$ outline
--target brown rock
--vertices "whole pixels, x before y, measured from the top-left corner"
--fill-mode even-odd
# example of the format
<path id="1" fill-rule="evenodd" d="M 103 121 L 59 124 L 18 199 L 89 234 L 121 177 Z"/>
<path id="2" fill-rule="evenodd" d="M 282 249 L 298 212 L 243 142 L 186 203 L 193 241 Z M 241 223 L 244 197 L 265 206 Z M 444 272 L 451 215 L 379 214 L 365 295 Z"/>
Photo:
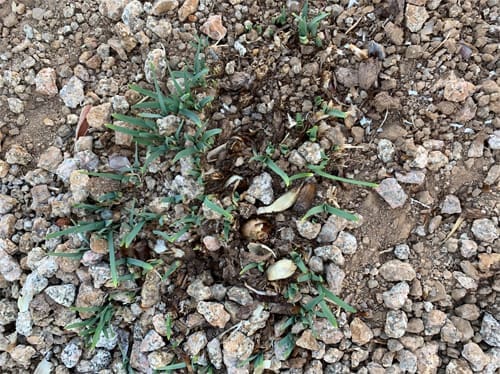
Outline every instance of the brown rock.
<path id="1" fill-rule="evenodd" d="M 180 21 L 183 22 L 187 19 L 188 16 L 194 13 L 197 9 L 199 5 L 199 0 L 185 0 L 183 4 L 180 8 L 178 12 L 178 16 Z"/>
<path id="2" fill-rule="evenodd" d="M 91 108 L 86 117 L 88 123 L 90 127 L 102 130 L 107 122 L 109 122 L 111 114 L 111 103 L 105 103 Z"/>
<path id="3" fill-rule="evenodd" d="M 50 97 L 57 95 L 58 89 L 56 83 L 56 74 L 54 69 L 50 68 L 42 68 L 37 74 L 35 78 L 36 92 Z"/>
<path id="4" fill-rule="evenodd" d="M 400 99 L 398 98 L 391 97 L 387 92 L 380 92 L 375 96 L 374 101 L 374 105 L 376 110 L 380 112 L 382 112 L 386 110 L 399 109 L 400 109 L 401 105 L 400 103 Z"/>
<path id="5" fill-rule="evenodd" d="M 180 3 L 176 0 L 157 0 L 153 5 L 152 11 L 153 15 L 158 16 L 168 12 L 177 8 L 179 4 Z"/>
<path id="6" fill-rule="evenodd" d="M 397 45 L 402 45 L 404 41 L 404 30 L 398 26 L 391 22 L 388 22 L 385 27 L 384 30 L 387 36 L 391 41 L 392 42 Z"/>
<path id="7" fill-rule="evenodd" d="M 341 67 L 337 69 L 336 68 L 335 75 L 338 82 L 339 83 L 345 87 L 349 88 L 354 87 L 358 85 L 358 72 L 354 69 Z"/>
<path id="8" fill-rule="evenodd" d="M 426 10 L 425 7 L 408 4 L 406 7 L 406 15 L 405 13 L 406 21 L 406 25 L 408 29 L 412 32 L 417 32 L 421 30 L 425 22 L 429 17 L 429 15 Z"/>
<path id="9" fill-rule="evenodd" d="M 199 301 L 197 307 L 197 311 L 202 314 L 209 324 L 215 327 L 223 328 L 230 319 L 229 313 L 225 310 L 223 305 L 218 303 L 213 302 L 209 302 Z"/>
<path id="10" fill-rule="evenodd" d="M 200 31 L 211 38 L 211 39 L 219 41 L 225 37 L 227 33 L 227 29 L 222 25 L 222 19 L 221 15 L 211 15 L 207 20 L 200 28 Z"/>
<path id="11" fill-rule="evenodd" d="M 354 344 L 363 345 L 371 341 L 374 335 L 371 329 L 359 318 L 355 317 L 350 325 L 351 334 L 351 338 Z"/>
<path id="12" fill-rule="evenodd" d="M 309 329 L 304 331 L 300 338 L 296 341 L 296 345 L 305 349 L 313 351 L 316 351 L 320 349 L 320 345 L 319 344 L 313 335 L 311 330 Z"/>
<path id="13" fill-rule="evenodd" d="M 449 77 L 444 83 L 444 98 L 449 101 L 456 102 L 462 102 L 475 91 L 476 87 L 471 83 L 466 81 L 462 78 L 457 78 L 455 74 L 452 72 Z"/>
<path id="14" fill-rule="evenodd" d="M 363 89 L 367 90 L 375 84 L 376 84 L 381 67 L 380 61 L 373 59 L 368 60 L 360 63 L 358 71 L 358 78 L 359 86 Z"/>

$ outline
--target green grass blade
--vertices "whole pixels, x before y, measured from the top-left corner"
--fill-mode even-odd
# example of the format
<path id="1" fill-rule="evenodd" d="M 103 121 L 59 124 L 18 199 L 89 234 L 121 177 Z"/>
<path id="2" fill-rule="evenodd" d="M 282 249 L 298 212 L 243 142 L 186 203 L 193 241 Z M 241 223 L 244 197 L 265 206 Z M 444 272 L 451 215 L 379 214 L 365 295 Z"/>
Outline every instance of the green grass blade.
<path id="1" fill-rule="evenodd" d="M 378 184 L 370 182 L 360 181 L 352 179 L 335 176 L 324 171 L 319 167 L 317 166 L 312 165 L 308 165 L 308 168 L 312 171 L 317 175 L 328 179 L 351 184 L 361 186 L 374 188 L 378 187 Z"/>
<path id="2" fill-rule="evenodd" d="M 123 245 L 127 248 L 129 248 L 131 244 L 135 239 L 136 237 L 143 227 L 145 225 L 146 221 L 139 221 L 133 228 L 125 237 L 122 242 L 122 246 Z"/>
<path id="3" fill-rule="evenodd" d="M 111 115 L 115 119 L 119 121 L 125 122 L 144 129 L 151 130 L 155 130 L 155 122 L 145 119 L 137 117 L 131 116 L 126 115 L 118 113 L 115 113 Z"/>
<path id="4" fill-rule="evenodd" d="M 319 205 L 311 208 L 307 211 L 301 219 L 301 221 L 305 221 L 306 220 L 310 217 L 324 212 L 324 207 L 323 205 Z"/>
<path id="5" fill-rule="evenodd" d="M 186 368 L 187 366 L 185 362 L 181 362 L 177 363 L 171 364 L 157 369 L 155 370 L 164 371 L 170 372 L 174 370 Z"/>
<path id="6" fill-rule="evenodd" d="M 163 275 L 162 280 L 163 281 L 170 277 L 182 264 L 183 263 L 179 260 L 177 260 L 173 262 L 167 270 L 165 274 Z"/>
<path id="7" fill-rule="evenodd" d="M 181 114 L 193 122 L 196 126 L 201 127 L 202 125 L 201 119 L 199 117 L 196 113 L 188 109 L 183 108 L 179 110 L 179 114 Z"/>
<path id="8" fill-rule="evenodd" d="M 239 274 L 242 275 L 248 271 L 259 266 L 259 264 L 255 262 L 252 262 L 243 267 Z"/>
<path id="9" fill-rule="evenodd" d="M 319 288 L 320 288 L 320 292 L 323 292 L 326 298 L 333 302 L 346 311 L 346 312 L 355 313 L 358 311 L 339 297 L 334 294 L 329 290 L 323 286 L 320 285 Z"/>
<path id="10" fill-rule="evenodd" d="M 336 319 L 329 307 L 324 300 L 323 300 L 319 302 L 319 305 L 324 315 L 333 327 L 338 328 L 338 324 Z"/>
<path id="11" fill-rule="evenodd" d="M 265 162 L 266 166 L 279 176 L 283 181 L 284 182 L 286 187 L 290 187 L 289 186 L 291 182 L 289 176 L 272 160 L 268 158 Z"/>
<path id="12" fill-rule="evenodd" d="M 85 251 L 81 251 L 83 252 L 49 252 L 48 255 L 50 256 L 75 259 L 80 259 L 82 258 Z"/>
<path id="13" fill-rule="evenodd" d="M 132 129 L 125 127 L 119 126 L 112 124 L 106 124 L 105 126 L 113 130 L 118 131 L 127 135 L 129 135 L 135 138 L 148 139 L 153 140 L 157 140 L 159 141 L 163 139 L 161 136 L 148 132 L 140 131 Z"/>
<path id="14" fill-rule="evenodd" d="M 315 297 L 306 304 L 305 304 L 303 308 L 308 311 L 312 311 L 316 305 L 318 305 L 323 299 L 323 295 L 320 295 Z"/>
<path id="15" fill-rule="evenodd" d="M 59 231 L 48 234 L 46 237 L 48 239 L 56 238 L 65 235 L 73 234 L 78 233 L 85 233 L 91 231 L 96 231 L 101 229 L 105 227 L 106 223 L 105 221 L 97 221 L 99 222 L 86 223 L 77 225 L 64 230 Z"/>
<path id="16" fill-rule="evenodd" d="M 329 214 L 333 214 L 343 218 L 350 221 L 355 222 L 359 220 L 359 218 L 355 215 L 346 211 L 327 205 L 326 204 L 325 209 Z"/>
<path id="17" fill-rule="evenodd" d="M 99 172 L 95 172 L 88 171 L 84 172 L 81 172 L 90 176 L 99 177 L 110 179 L 122 182 L 124 178 L 124 175 L 113 173 Z"/>
<path id="18" fill-rule="evenodd" d="M 228 221 L 233 222 L 234 218 L 231 213 L 212 201 L 210 199 L 208 196 L 205 196 L 203 203 L 206 207 L 224 217 L 228 220 Z"/>
<path id="19" fill-rule="evenodd" d="M 112 281 L 114 287 L 117 287 L 119 282 L 118 279 L 118 274 L 116 261 L 115 254 L 115 249 L 113 239 L 113 233 L 110 231 L 107 236 L 108 250 L 109 255 L 110 269 Z"/>
<path id="20" fill-rule="evenodd" d="M 150 264 L 146 262 L 142 261 L 138 259 L 132 258 L 127 258 L 126 261 L 127 264 L 130 265 L 142 268 L 143 269 L 146 271 L 150 271 L 154 269 L 154 267 Z"/>
<path id="21" fill-rule="evenodd" d="M 276 343 L 278 346 L 280 351 L 282 351 L 283 355 L 281 358 L 285 360 L 289 359 L 288 358 L 291 354 L 295 346 L 295 341 L 292 333 L 288 333 L 285 337 L 281 339 L 277 342 Z"/>
<path id="22" fill-rule="evenodd" d="M 194 147 L 190 147 L 180 151 L 177 153 L 172 161 L 174 164 L 182 158 L 188 157 L 198 153 L 198 149 L 197 149 Z"/>
<path id="23" fill-rule="evenodd" d="M 153 99 L 157 99 L 156 92 L 146 89 L 134 84 L 130 84 L 132 85 L 129 85 L 129 88 L 141 94 L 141 95 L 149 97 Z"/>

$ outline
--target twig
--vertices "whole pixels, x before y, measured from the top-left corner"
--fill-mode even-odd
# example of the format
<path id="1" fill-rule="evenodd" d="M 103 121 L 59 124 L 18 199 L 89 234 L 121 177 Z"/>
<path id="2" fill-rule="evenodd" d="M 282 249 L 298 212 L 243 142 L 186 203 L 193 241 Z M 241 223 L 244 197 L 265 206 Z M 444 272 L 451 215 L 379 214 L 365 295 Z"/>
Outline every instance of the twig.
<path id="1" fill-rule="evenodd" d="M 274 292 L 270 291 L 261 291 L 254 288 L 249 285 L 245 282 L 244 284 L 246 288 L 247 288 L 253 292 L 259 295 L 264 296 L 277 296 L 278 294 Z"/>
<path id="2" fill-rule="evenodd" d="M 345 33 L 346 36 L 349 32 L 351 32 L 354 28 L 358 27 L 357 26 L 361 21 L 364 17 L 364 15 L 358 19 Z"/>
<path id="3" fill-rule="evenodd" d="M 430 206 L 423 203 L 413 198 L 411 198 L 411 201 L 412 203 L 416 203 L 428 209 L 432 209 L 431 208 Z"/>

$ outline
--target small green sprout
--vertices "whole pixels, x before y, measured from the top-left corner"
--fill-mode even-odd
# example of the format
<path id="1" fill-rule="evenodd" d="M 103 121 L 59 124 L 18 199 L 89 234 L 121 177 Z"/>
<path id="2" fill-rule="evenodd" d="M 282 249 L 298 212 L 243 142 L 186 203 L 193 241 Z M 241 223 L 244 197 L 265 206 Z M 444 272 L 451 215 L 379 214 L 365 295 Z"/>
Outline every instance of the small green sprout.
<path id="1" fill-rule="evenodd" d="M 320 47 L 322 43 L 321 39 L 317 35 L 319 25 L 322 20 L 329 16 L 329 13 L 321 13 L 309 21 L 309 7 L 308 0 L 306 0 L 302 8 L 300 15 L 294 14 L 294 16 L 297 22 L 299 37 L 299 42 L 302 44 L 307 45 L 311 38 L 315 40 L 316 45 Z"/>
<path id="2" fill-rule="evenodd" d="M 114 312 L 113 304 L 109 303 L 104 306 L 94 307 L 70 307 L 71 310 L 78 312 L 92 313 L 94 316 L 88 319 L 70 324 L 65 327 L 67 329 L 79 329 L 79 335 L 85 339 L 89 345 L 91 350 L 95 348 L 102 332 L 107 339 L 111 330 L 111 322 Z"/>
<path id="3" fill-rule="evenodd" d="M 286 6 L 282 6 L 281 10 L 279 15 L 273 18 L 272 21 L 274 24 L 280 27 L 286 26 L 287 20 Z"/>

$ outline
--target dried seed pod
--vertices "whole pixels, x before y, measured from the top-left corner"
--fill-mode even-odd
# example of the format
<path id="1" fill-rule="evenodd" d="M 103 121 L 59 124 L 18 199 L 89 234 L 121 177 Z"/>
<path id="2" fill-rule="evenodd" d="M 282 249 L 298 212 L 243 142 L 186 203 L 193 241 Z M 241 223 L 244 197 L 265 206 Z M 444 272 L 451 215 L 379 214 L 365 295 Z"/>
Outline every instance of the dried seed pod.
<path id="1" fill-rule="evenodd" d="M 297 268 L 296 264 L 292 260 L 288 259 L 281 259 L 273 264 L 267 269 L 266 274 L 268 280 L 271 281 L 279 280 L 288 278 L 293 275 L 293 274 Z"/>
<path id="2" fill-rule="evenodd" d="M 271 225 L 265 220 L 259 218 L 255 218 L 248 221 L 242 226 L 241 231 L 242 234 L 246 239 L 263 241 L 267 240 L 269 234 L 271 229 Z"/>
<path id="3" fill-rule="evenodd" d="M 386 56 L 385 51 L 383 46 L 378 43 L 374 41 L 370 41 L 368 45 L 368 52 L 369 56 L 373 56 L 378 58 L 380 60 L 384 60 Z"/>
<path id="4" fill-rule="evenodd" d="M 314 200 L 316 192 L 316 183 L 308 183 L 303 185 L 299 192 L 298 196 L 293 209 L 298 213 L 302 214 L 309 210 Z"/>
<path id="5" fill-rule="evenodd" d="M 294 189 L 287 192 L 281 196 L 277 199 L 270 205 L 263 207 L 257 209 L 257 215 L 272 213 L 281 212 L 286 210 L 293 206 L 297 198 L 298 194 L 298 189 Z"/>
<path id="6" fill-rule="evenodd" d="M 353 44 L 349 44 L 348 47 L 348 49 L 350 49 L 358 59 L 363 60 L 367 59 L 368 57 L 368 51 L 364 49 L 361 49 L 356 46 Z"/>

